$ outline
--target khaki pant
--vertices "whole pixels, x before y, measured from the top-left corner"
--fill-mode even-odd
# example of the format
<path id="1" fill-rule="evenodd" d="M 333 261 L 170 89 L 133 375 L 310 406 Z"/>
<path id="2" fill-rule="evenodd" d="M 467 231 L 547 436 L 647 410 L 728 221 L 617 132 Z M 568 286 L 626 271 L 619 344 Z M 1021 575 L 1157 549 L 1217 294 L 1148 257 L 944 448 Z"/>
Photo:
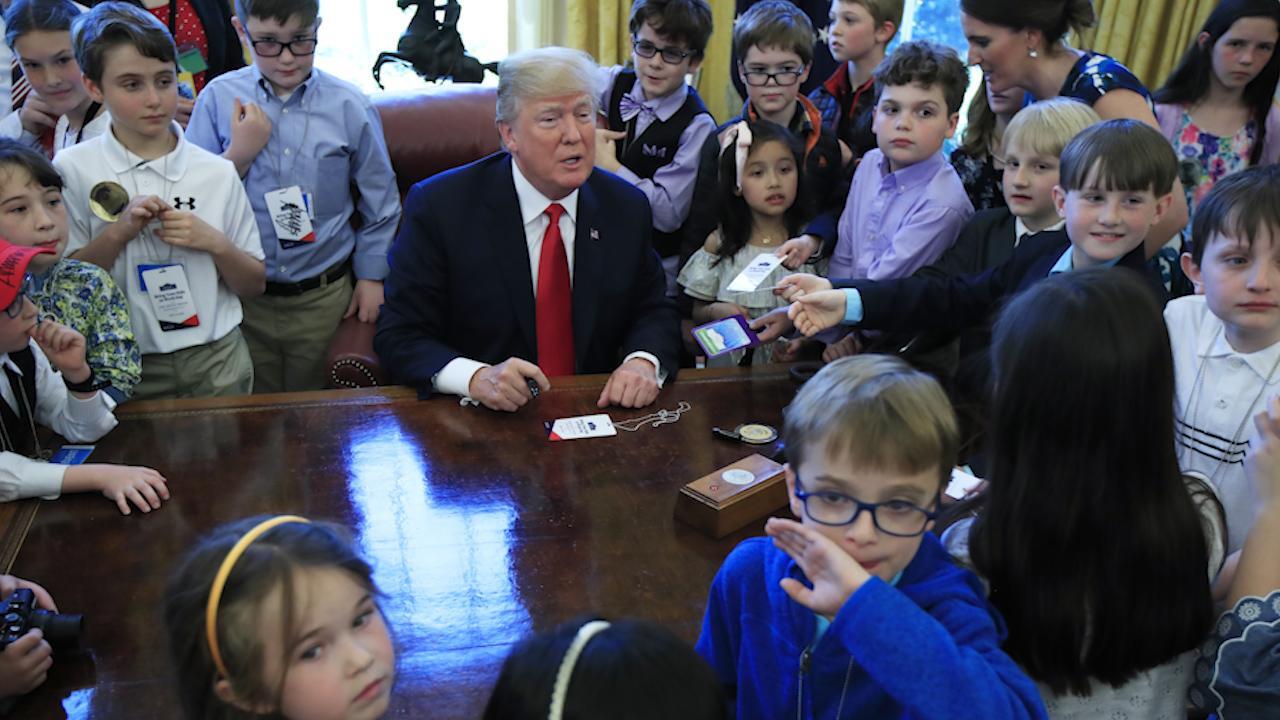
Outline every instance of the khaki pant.
<path id="1" fill-rule="evenodd" d="M 255 378 L 253 392 L 258 393 L 318 390 L 324 386 L 327 351 L 337 327 L 350 303 L 354 288 L 349 275 L 339 280 L 294 296 L 274 296 L 262 295 L 242 302 L 244 310 L 242 325 L 253 363 Z"/>
<path id="2" fill-rule="evenodd" d="M 217 341 L 168 353 L 144 354 L 142 360 L 142 378 L 130 397 L 137 400 L 171 398 L 226 396 L 251 393 L 254 381 L 253 366 L 241 329 L 236 328 Z"/>

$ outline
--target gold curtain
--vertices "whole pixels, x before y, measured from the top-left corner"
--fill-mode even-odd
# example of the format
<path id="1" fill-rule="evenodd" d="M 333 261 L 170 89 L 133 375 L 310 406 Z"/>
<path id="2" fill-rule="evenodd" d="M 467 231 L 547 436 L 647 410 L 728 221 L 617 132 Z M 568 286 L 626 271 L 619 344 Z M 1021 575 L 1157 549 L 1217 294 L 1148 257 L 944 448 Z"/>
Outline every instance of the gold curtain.
<path id="1" fill-rule="evenodd" d="M 730 59 L 732 43 L 732 31 L 735 5 L 733 0 L 709 0 L 713 14 L 713 31 L 697 78 L 696 89 L 717 122 L 723 122 L 736 115 L 741 109 L 741 102 L 730 80 Z"/>
<path id="2" fill-rule="evenodd" d="M 1134 72 L 1149 90 L 1153 91 L 1161 86 L 1216 4 L 1218 0 L 1094 0 L 1097 22 L 1095 27 L 1072 41 L 1076 46 L 1113 56 Z"/>

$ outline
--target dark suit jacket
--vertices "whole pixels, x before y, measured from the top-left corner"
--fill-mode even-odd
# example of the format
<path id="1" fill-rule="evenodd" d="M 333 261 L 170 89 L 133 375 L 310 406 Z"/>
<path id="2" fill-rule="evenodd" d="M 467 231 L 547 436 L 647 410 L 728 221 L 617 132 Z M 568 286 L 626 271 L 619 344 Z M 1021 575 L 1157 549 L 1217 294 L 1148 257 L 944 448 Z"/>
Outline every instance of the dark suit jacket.
<path id="1" fill-rule="evenodd" d="M 416 184 L 406 198 L 400 231 L 389 253 L 390 273 L 385 282 L 385 300 L 373 345 L 394 380 L 417 388 L 424 396 L 432 392 L 432 377 L 458 356 L 493 364 L 514 356 L 537 363 L 535 305 L 528 250 L 508 153 L 500 152 Z M 680 344 L 679 323 L 674 303 L 665 296 L 665 275 L 651 244 L 652 219 L 648 202 L 640 191 L 618 177 L 596 169 L 579 191 L 575 242 L 572 309 L 577 373 L 610 373 L 632 351 L 647 351 L 658 358 L 669 379 L 676 374 Z"/>
<path id="2" fill-rule="evenodd" d="M 938 261 L 917 271 L 916 275 L 928 277 L 944 277 L 954 275 L 975 274 L 997 266 L 1009 260 L 1013 253 L 1016 228 L 1016 219 L 1006 207 L 978 211 L 962 228 L 954 245 L 941 256 Z"/>

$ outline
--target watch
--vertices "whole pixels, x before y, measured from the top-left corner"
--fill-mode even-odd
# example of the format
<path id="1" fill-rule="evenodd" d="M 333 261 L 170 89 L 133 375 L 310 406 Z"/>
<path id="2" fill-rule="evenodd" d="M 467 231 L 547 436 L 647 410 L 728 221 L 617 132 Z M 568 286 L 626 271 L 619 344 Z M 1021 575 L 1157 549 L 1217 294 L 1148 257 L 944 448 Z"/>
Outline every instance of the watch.
<path id="1" fill-rule="evenodd" d="M 69 391 L 80 393 L 89 393 L 104 389 L 113 386 L 109 380 L 101 380 L 97 379 L 91 370 L 89 377 L 79 383 L 74 383 L 68 380 L 63 376 L 64 383 Z"/>

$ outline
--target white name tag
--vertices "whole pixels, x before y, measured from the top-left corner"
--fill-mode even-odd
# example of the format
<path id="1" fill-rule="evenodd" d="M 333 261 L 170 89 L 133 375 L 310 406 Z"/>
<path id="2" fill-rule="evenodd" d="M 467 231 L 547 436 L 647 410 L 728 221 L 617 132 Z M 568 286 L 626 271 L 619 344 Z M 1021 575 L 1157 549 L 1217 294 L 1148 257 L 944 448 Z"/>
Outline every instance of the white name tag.
<path id="1" fill-rule="evenodd" d="M 264 197 L 277 237 L 284 248 L 293 247 L 300 244 L 314 242 L 316 237 L 311 220 L 309 204 L 301 188 L 296 185 L 264 193 Z"/>
<path id="2" fill-rule="evenodd" d="M 557 441 L 612 436 L 617 435 L 617 431 L 610 418 L 607 414 L 595 414 L 554 420 L 544 422 L 550 441 Z"/>
<path id="3" fill-rule="evenodd" d="M 770 253 L 760 253 L 748 265 L 726 288 L 729 292 L 751 292 L 756 290 L 760 285 L 782 262 L 782 258 Z"/>
<path id="4" fill-rule="evenodd" d="M 184 267 L 178 263 L 166 265 L 139 265 L 138 270 L 142 288 L 147 294 L 162 331 L 170 331 L 199 326 L 199 320 Z"/>

